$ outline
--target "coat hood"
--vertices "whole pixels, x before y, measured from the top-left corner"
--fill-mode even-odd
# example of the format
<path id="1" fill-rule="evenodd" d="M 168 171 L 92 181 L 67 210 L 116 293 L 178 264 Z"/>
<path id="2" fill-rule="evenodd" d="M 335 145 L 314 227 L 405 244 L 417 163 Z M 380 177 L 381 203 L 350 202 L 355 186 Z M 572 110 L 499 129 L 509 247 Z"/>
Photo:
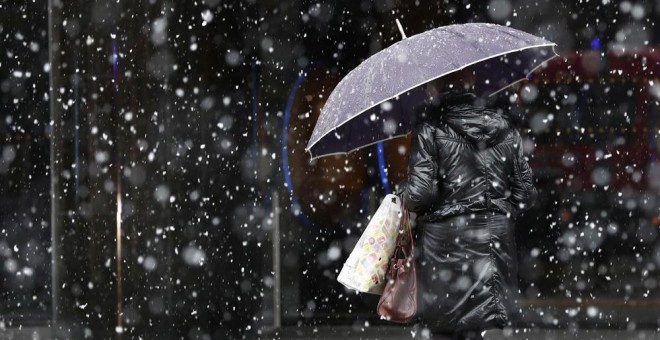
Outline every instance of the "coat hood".
<path id="1" fill-rule="evenodd" d="M 489 107 L 477 104 L 479 100 L 475 94 L 470 92 L 451 92 L 444 94 L 440 104 L 442 112 L 441 119 L 457 132 L 473 143 L 479 145 L 491 145 L 499 143 L 507 134 L 511 130 L 511 125 L 509 119 L 497 111 Z"/>

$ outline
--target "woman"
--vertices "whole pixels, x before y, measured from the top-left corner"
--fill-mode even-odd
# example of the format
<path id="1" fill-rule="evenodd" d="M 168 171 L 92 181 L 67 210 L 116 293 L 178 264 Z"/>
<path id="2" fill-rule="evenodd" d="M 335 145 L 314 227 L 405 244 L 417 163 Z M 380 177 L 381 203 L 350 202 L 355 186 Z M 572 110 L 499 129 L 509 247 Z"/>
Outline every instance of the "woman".
<path id="1" fill-rule="evenodd" d="M 514 230 L 515 216 L 530 207 L 537 195 L 532 183 L 532 172 L 523 154 L 522 140 L 507 114 L 481 103 L 471 90 L 474 80 L 470 73 L 463 72 L 433 83 L 428 88 L 435 93 L 434 103 L 425 107 L 412 136 L 407 183 L 403 186 L 402 193 L 409 210 L 416 215 L 418 290 L 418 315 L 423 325 L 428 328 L 435 339 L 482 339 L 481 331 L 491 328 L 502 328 L 510 323 L 516 310 L 517 270 Z M 440 94 L 434 88 L 444 88 L 445 92 Z"/>

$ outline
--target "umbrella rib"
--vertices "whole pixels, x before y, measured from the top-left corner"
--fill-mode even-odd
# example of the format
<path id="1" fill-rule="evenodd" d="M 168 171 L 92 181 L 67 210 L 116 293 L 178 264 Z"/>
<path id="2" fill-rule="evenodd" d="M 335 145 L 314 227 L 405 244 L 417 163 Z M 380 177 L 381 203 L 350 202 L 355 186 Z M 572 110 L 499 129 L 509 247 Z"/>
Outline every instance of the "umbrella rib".
<path id="1" fill-rule="evenodd" d="M 314 156 L 314 155 L 311 149 L 306 150 L 312 156 L 311 160 L 317 159 L 323 157 L 337 155 L 347 155 L 352 153 L 360 149 L 368 147 L 376 144 L 381 142 L 385 142 L 394 139 L 406 136 L 410 134 L 410 131 L 405 133 L 396 135 L 383 139 L 377 140 L 361 146 L 352 149 L 348 151 L 341 151 L 324 154 Z"/>
<path id="2" fill-rule="evenodd" d="M 452 34 L 461 38 L 464 39 L 466 38 L 466 35 L 455 31 L 450 29 L 448 27 L 444 29 L 444 30 L 451 33 Z M 480 53 L 485 56 L 488 56 L 481 50 L 479 45 L 474 43 L 475 42 L 466 41 L 469 43 Z"/>
<path id="3" fill-rule="evenodd" d="M 500 29 L 500 27 L 496 26 L 489 27 L 493 29 L 494 29 L 499 32 L 502 33 L 506 34 L 517 39 L 521 39 L 521 38 L 504 30 Z"/>
<path id="4" fill-rule="evenodd" d="M 523 78 L 526 78 L 527 74 L 524 73 L 503 62 L 501 64 L 505 65 L 508 68 Z M 488 57 L 488 55 L 484 53 L 483 52 L 479 47 L 479 45 L 468 41 L 477 51 L 483 55 L 483 56 Z M 459 37 L 464 39 L 465 35 L 461 33 L 445 28 L 444 30 L 449 32 Z M 520 39 L 520 38 L 513 35 L 508 32 L 501 30 L 495 26 L 494 28 L 499 32 L 504 33 L 518 39 Z M 494 58 L 495 57 L 491 57 L 490 59 Z"/>
<path id="5" fill-rule="evenodd" d="M 521 71 L 506 63 L 502 62 L 500 63 L 504 65 L 508 68 L 514 72 L 518 73 L 521 78 L 526 78 L 527 76 L 527 74 L 526 73 Z"/>
<path id="6" fill-rule="evenodd" d="M 506 63 L 501 63 L 503 64 L 507 67 L 515 72 L 517 72 L 521 77 L 522 78 L 527 78 L 527 73 L 518 70 Z M 499 28 L 495 26 L 496 27 L 492 27 L 499 32 L 501 32 L 509 35 L 515 38 L 521 39 L 510 33 L 500 29 Z"/>
<path id="7" fill-rule="evenodd" d="M 517 39 L 521 39 L 522 40 L 521 38 L 514 35 L 509 32 L 506 31 L 497 26 L 490 27 L 497 31 L 508 35 Z M 509 65 L 505 63 L 502 63 L 510 69 L 512 69 L 514 72 L 518 72 L 524 78 L 528 77 L 527 76 L 527 74 L 516 69 Z"/>

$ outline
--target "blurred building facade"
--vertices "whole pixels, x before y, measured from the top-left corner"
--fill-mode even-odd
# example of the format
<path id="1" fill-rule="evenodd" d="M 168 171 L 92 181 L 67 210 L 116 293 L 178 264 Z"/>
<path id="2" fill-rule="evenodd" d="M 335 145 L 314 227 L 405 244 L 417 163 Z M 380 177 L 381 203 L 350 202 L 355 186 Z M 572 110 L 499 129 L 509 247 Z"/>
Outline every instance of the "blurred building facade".
<path id="1" fill-rule="evenodd" d="M 0 57 L 0 271 L 0 328 L 47 324 L 61 338 L 253 338 L 281 326 L 382 323 L 374 315 L 375 297 L 355 295 L 334 280 L 380 199 L 405 176 L 407 140 L 394 141 L 347 156 L 309 162 L 304 147 L 325 99 L 337 82 L 363 59 L 400 39 L 393 19 L 400 18 L 409 36 L 440 25 L 481 20 L 508 25 L 557 41 L 562 58 L 511 97 L 511 108 L 526 119 L 521 127 L 540 193 L 538 205 L 519 220 L 518 234 L 523 324 L 541 327 L 658 327 L 658 316 L 650 312 L 660 304 L 657 292 L 660 252 L 659 169 L 657 165 L 660 91 L 658 73 L 660 31 L 653 21 L 660 11 L 659 2 L 534 2 L 500 0 L 472 3 L 467 1 L 415 2 L 381 1 L 195 1 L 145 0 L 128 2 L 52 0 L 48 2 L 0 5 L 0 37 L 5 51 Z"/>

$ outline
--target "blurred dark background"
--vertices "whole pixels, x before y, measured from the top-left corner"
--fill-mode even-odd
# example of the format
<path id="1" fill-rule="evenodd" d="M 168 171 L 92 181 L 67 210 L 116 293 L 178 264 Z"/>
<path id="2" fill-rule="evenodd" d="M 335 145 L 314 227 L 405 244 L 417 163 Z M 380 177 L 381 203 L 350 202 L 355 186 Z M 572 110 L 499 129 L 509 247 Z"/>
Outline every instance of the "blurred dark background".
<path id="1" fill-rule="evenodd" d="M 408 36 L 442 25 L 469 22 L 493 22 L 518 28 L 556 42 L 561 56 L 505 101 L 524 119 L 521 129 L 540 194 L 539 203 L 518 222 L 522 326 L 543 327 L 657 328 L 660 213 L 659 114 L 660 29 L 656 23 L 660 1 L 546 1 L 493 0 L 474 3 L 467 1 L 188 1 L 156 0 L 112 1 L 53 0 L 28 2 L 0 1 L 0 331 L 30 326 L 47 327 L 54 336 L 65 338 L 175 338 L 198 339 L 254 338 L 283 326 L 383 324 L 374 316 L 375 297 L 358 295 L 343 288 L 334 278 L 380 200 L 405 176 L 407 143 L 405 139 L 310 163 L 304 147 L 326 97 L 341 78 L 364 59 L 401 39 L 394 20 L 399 17 Z"/>

